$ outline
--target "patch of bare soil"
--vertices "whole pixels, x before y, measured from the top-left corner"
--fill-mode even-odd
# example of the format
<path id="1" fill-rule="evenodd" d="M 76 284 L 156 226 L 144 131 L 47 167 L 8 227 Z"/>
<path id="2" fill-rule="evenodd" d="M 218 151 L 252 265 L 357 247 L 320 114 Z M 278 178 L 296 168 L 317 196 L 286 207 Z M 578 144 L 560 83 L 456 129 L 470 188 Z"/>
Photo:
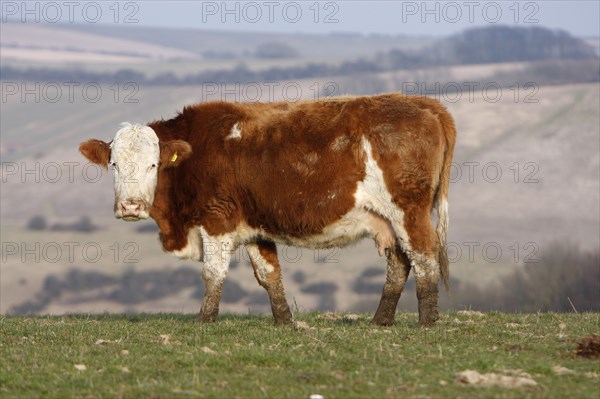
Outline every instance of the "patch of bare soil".
<path id="1" fill-rule="evenodd" d="M 578 346 L 576 351 L 576 355 L 582 357 L 593 359 L 597 359 L 600 358 L 600 335 L 592 335 L 582 339 L 578 342 Z"/>

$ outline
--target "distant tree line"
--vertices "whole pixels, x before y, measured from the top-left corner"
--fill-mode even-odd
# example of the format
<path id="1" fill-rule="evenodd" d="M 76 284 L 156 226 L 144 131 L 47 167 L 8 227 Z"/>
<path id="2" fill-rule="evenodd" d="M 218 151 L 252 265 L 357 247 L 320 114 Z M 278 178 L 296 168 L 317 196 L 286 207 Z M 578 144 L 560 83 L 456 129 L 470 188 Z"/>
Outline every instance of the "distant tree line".
<path id="1" fill-rule="evenodd" d="M 583 41 L 572 36 L 568 32 L 538 27 L 522 27 L 493 26 L 482 28 L 476 28 L 468 30 L 444 40 L 436 45 L 439 50 L 436 54 L 441 54 L 444 61 L 454 64 L 474 64 L 521 61 L 535 61 L 551 59 L 582 59 L 597 58 L 598 56 L 593 48 Z"/>
<path id="2" fill-rule="evenodd" d="M 150 77 L 143 73 L 126 68 L 115 72 L 95 72 L 76 69 L 18 68 L 7 66 L 0 66 L 0 78 L 7 81 L 14 80 L 57 82 L 79 82 L 84 81 L 110 84 L 132 82 L 142 85 L 195 85 L 209 82 L 213 83 L 275 81 L 331 76 L 345 76 L 396 70 L 470 64 L 522 61 L 599 59 L 595 50 L 583 41 L 563 31 L 556 31 L 540 27 L 512 27 L 498 26 L 472 29 L 439 41 L 431 46 L 420 50 L 408 51 L 395 49 L 377 54 L 373 57 L 344 62 L 338 65 L 319 63 L 310 63 L 298 66 L 282 67 L 273 67 L 261 70 L 252 70 L 242 63 L 231 69 L 210 70 L 178 77 L 170 71 Z M 293 57 L 297 55 L 294 49 L 278 43 L 270 43 L 260 47 L 255 55 L 264 58 Z"/>
<path id="3" fill-rule="evenodd" d="M 89 216 L 84 215 L 77 221 L 70 223 L 55 223 L 50 226 L 49 227 L 45 217 L 40 215 L 37 215 L 30 218 L 26 226 L 29 230 L 40 231 L 49 229 L 51 231 L 72 231 L 89 233 L 98 230 L 100 226 L 94 225 Z"/>

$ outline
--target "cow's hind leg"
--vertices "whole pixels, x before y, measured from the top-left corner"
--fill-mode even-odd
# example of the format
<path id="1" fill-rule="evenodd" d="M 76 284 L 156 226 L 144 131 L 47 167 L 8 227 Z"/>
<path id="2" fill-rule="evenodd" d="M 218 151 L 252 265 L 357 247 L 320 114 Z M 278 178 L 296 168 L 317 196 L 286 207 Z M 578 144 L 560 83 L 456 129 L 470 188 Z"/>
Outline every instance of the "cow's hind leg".
<path id="1" fill-rule="evenodd" d="M 381 299 L 379 305 L 372 321 L 372 324 L 381 325 L 391 325 L 394 323 L 396 310 L 397 305 L 410 271 L 410 263 L 407 257 L 401 250 L 398 245 L 393 248 L 386 250 L 387 262 L 387 270 L 386 281 L 384 285 Z"/>
<path id="2" fill-rule="evenodd" d="M 415 275 L 418 304 L 419 318 L 419 324 L 426 327 L 431 326 L 439 319 L 438 310 L 438 285 L 440 274 L 440 266 L 437 258 L 438 250 L 438 245 L 437 238 L 428 213 L 422 211 L 413 215 L 407 214 L 405 220 L 407 221 L 406 228 L 410 242 L 410 249 L 406 251 Z"/>
<path id="3" fill-rule="evenodd" d="M 419 319 L 419 325 L 426 327 L 430 327 L 439 319 L 438 308 L 438 294 L 439 266 L 435 256 L 430 254 L 420 254 L 416 256 L 415 267 L 414 265 L 417 292 Z"/>
<path id="4" fill-rule="evenodd" d="M 281 270 L 277 255 L 276 247 L 275 243 L 268 241 L 258 241 L 257 243 L 247 244 L 246 247 L 254 270 L 254 274 L 259 284 L 266 289 L 270 300 L 273 315 L 276 324 L 289 324 L 292 320 L 292 315 L 286 299 L 282 281 Z"/>

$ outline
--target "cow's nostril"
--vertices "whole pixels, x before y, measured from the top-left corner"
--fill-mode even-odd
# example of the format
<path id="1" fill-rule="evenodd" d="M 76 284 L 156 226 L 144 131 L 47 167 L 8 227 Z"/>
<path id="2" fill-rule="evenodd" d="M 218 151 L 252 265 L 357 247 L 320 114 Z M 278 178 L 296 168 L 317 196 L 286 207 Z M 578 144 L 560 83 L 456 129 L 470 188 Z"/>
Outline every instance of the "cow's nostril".
<path id="1" fill-rule="evenodd" d="M 127 200 L 119 201 L 117 206 L 118 212 L 121 216 L 128 217 L 134 216 L 136 217 L 140 216 L 140 214 L 146 210 L 147 206 L 143 200 L 137 200 Z"/>

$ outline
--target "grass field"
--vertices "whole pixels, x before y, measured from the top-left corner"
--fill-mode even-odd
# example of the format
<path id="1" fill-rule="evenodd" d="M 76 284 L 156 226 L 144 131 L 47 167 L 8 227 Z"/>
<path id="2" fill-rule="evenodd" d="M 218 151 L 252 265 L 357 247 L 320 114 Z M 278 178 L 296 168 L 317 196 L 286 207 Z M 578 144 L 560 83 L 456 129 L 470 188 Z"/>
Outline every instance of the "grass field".
<path id="1" fill-rule="evenodd" d="M 600 390 L 600 361 L 581 358 L 575 354 L 576 340 L 600 332 L 600 315 L 596 313 L 580 314 L 513 314 L 460 312 L 445 313 L 433 329 L 423 329 L 416 326 L 416 314 L 399 314 L 394 328 L 371 327 L 369 314 L 300 313 L 295 316 L 299 322 L 295 328 L 274 326 L 270 317 L 259 315 L 224 315 L 213 325 L 196 325 L 192 315 L 161 314 L 42 317 L 1 317 L 0 322 L 0 393 L 2 397 L 80 397 L 95 398 L 118 397 L 279 397 L 308 398 L 312 393 L 328 397 L 406 397 L 597 398 Z M 504 381 L 518 375 L 536 383 L 515 388 L 477 386 L 456 382 L 456 374 L 465 370 L 505 375 Z"/>

